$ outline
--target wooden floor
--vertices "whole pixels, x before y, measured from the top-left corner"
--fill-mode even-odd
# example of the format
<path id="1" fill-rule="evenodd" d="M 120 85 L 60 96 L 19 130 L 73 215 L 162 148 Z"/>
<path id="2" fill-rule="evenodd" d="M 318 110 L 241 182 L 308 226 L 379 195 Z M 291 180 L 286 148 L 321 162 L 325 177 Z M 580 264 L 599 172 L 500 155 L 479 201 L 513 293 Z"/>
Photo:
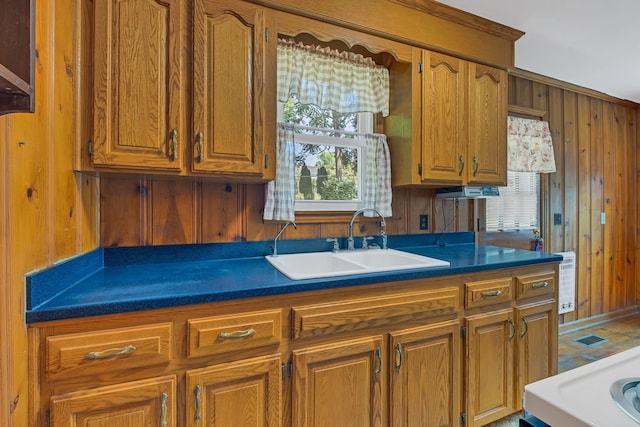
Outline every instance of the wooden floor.
<path id="1" fill-rule="evenodd" d="M 636 315 L 608 321 L 584 328 L 571 330 L 560 334 L 558 342 L 558 373 L 563 372 L 640 345 L 640 316 Z M 492 427 L 513 427 L 518 426 L 518 420 L 521 414 L 518 414 L 488 425 Z M 583 339 L 592 345 L 586 345 L 578 341 L 579 339 Z"/>

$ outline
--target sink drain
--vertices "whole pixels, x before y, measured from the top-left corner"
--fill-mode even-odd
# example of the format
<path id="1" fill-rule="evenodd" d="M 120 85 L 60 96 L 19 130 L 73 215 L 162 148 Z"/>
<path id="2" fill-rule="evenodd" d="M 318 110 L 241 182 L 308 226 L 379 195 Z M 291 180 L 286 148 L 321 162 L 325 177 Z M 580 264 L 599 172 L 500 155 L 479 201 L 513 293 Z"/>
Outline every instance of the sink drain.
<path id="1" fill-rule="evenodd" d="M 602 337 L 592 334 L 588 335 L 580 338 L 574 339 L 574 341 L 589 347 L 601 344 L 607 342 L 608 340 Z"/>

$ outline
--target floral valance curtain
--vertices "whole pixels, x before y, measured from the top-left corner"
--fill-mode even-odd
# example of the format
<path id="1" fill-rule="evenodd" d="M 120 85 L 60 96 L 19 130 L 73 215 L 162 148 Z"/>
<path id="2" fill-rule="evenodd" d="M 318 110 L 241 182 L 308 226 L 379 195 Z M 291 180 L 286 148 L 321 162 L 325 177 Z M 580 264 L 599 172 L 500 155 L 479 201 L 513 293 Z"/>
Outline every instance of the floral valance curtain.
<path id="1" fill-rule="evenodd" d="M 385 67 L 377 65 L 373 60 L 351 52 L 344 52 L 316 46 L 310 46 L 290 40 L 279 39 L 277 51 L 278 58 L 277 75 L 278 82 L 277 99 L 285 103 L 291 95 L 296 95 L 302 104 L 313 104 L 322 109 L 330 109 L 340 113 L 370 112 L 375 113 L 381 112 L 386 117 L 389 113 L 389 72 Z"/>
<path id="2" fill-rule="evenodd" d="M 553 146 L 551 135 L 548 122 L 544 121 L 508 116 L 508 170 L 522 172 L 552 173 L 556 171 Z"/>

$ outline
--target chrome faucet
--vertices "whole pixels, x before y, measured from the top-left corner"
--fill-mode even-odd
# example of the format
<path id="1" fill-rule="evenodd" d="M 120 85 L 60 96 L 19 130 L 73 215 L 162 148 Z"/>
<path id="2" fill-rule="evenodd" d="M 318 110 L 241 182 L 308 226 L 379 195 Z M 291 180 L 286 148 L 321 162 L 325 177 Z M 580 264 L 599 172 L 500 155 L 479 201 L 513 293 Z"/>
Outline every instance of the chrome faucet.
<path id="1" fill-rule="evenodd" d="M 278 256 L 277 249 L 277 241 L 280 236 L 285 230 L 289 225 L 293 225 L 296 230 L 298 225 L 294 223 L 296 222 L 290 221 L 285 224 L 277 234 L 274 239 L 273 249 L 273 253 L 272 256 L 274 257 Z"/>
<path id="2" fill-rule="evenodd" d="M 354 212 L 350 221 L 349 226 L 348 243 L 347 250 L 354 250 L 353 228 L 353 224 L 356 218 L 361 214 L 367 211 L 371 211 L 378 215 L 381 219 L 380 223 L 380 227 L 386 227 L 386 222 L 383 216 L 376 209 L 370 208 L 362 208 Z M 385 230 L 381 230 L 380 234 L 382 237 L 383 249 L 387 249 L 387 238 Z"/>

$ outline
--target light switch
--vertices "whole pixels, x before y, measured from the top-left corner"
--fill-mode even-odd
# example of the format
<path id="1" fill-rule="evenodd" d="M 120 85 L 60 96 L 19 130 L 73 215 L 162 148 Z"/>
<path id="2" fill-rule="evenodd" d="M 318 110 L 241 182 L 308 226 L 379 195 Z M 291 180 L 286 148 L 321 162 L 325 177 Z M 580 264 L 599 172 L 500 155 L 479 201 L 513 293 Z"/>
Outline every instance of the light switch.
<path id="1" fill-rule="evenodd" d="M 601 225 L 604 225 L 606 222 L 606 216 L 605 212 L 601 212 L 600 217 L 600 221 Z"/>

